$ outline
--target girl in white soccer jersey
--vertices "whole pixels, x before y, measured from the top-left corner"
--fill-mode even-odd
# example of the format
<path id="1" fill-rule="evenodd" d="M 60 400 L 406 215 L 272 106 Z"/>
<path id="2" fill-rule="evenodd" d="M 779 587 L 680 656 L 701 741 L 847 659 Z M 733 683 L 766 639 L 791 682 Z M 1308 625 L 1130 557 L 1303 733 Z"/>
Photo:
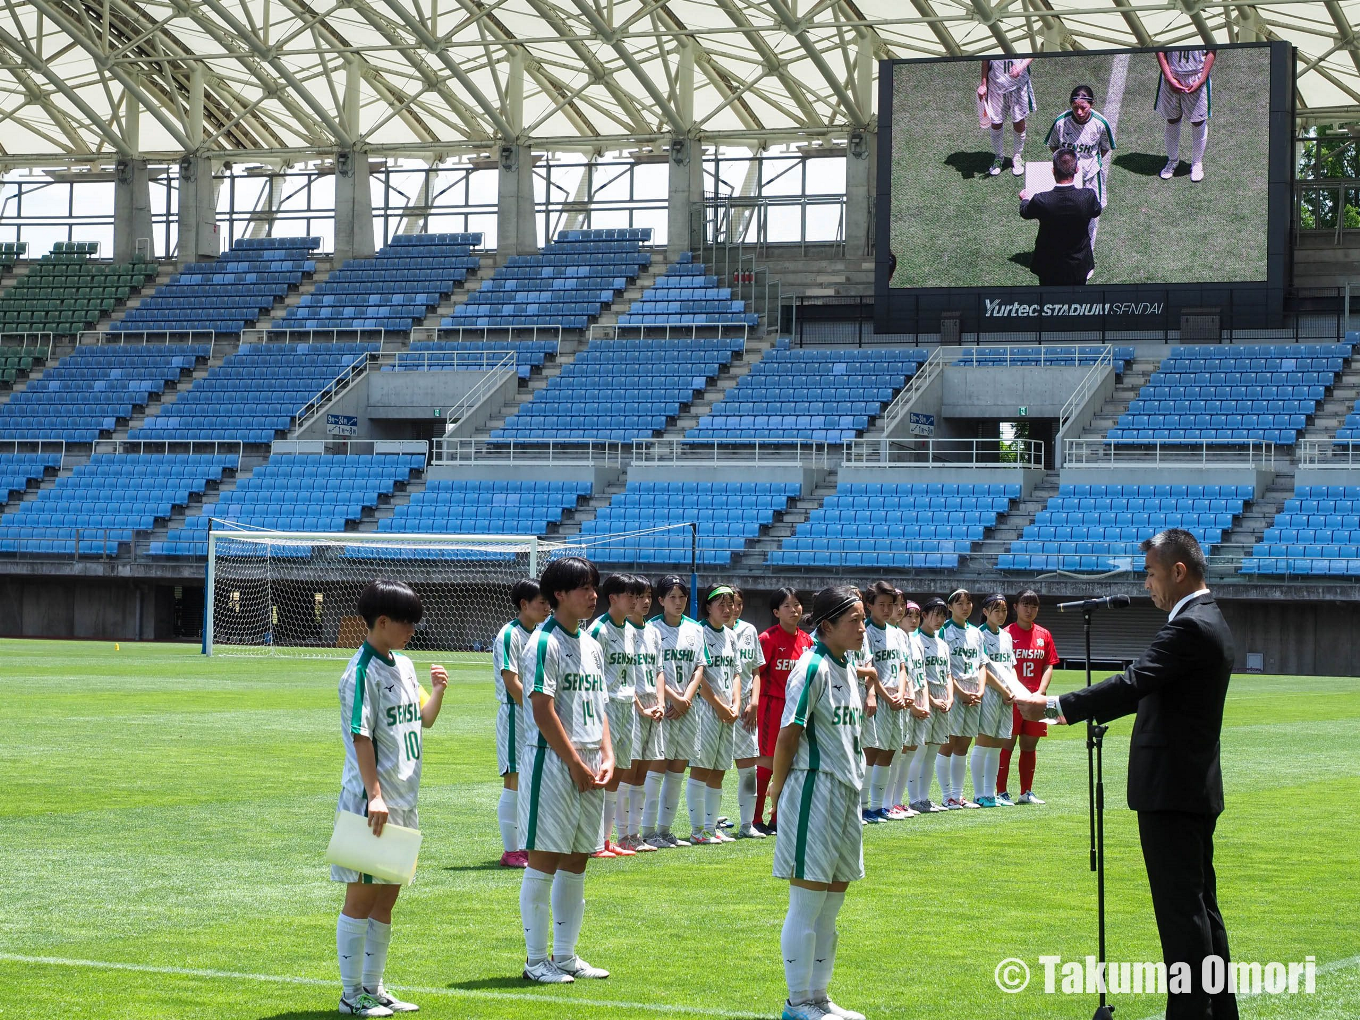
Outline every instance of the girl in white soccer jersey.
<path id="1" fill-rule="evenodd" d="M 679 575 L 671 574 L 659 579 L 654 590 L 663 611 L 650 621 L 661 639 L 662 669 L 666 686 L 663 743 L 667 756 L 666 771 L 661 785 L 656 830 L 648 840 L 660 848 L 692 845 L 674 836 L 670 829 L 678 807 L 685 770 L 693 753 L 697 734 L 698 714 L 692 710 L 702 676 L 705 644 L 702 629 L 696 621 L 684 615 L 689 599 L 689 588 Z"/>
<path id="2" fill-rule="evenodd" d="M 790 901 L 780 940 L 788 993 L 782 1020 L 821 1020 L 826 1016 L 863 1020 L 863 1015 L 837 1005 L 828 998 L 837 945 L 836 919 L 850 882 L 864 876 L 859 792 L 865 777 L 861 730 L 863 706 L 849 653 L 862 647 L 865 614 L 859 591 L 851 586 L 820 590 L 813 600 L 811 623 L 816 641 L 811 650 L 804 652 L 788 676 L 786 705 L 774 754 L 770 793 L 779 805 L 773 875 L 790 880 Z"/>
<path id="3" fill-rule="evenodd" d="M 744 608 L 744 595 L 740 588 L 733 585 L 732 630 L 740 668 L 741 688 L 740 698 L 741 716 L 734 730 L 734 755 L 738 776 L 739 823 L 736 838 L 766 838 L 766 834 L 754 828 L 757 799 L 756 765 L 759 758 L 758 709 L 760 686 L 758 671 L 766 663 L 758 632 L 754 626 L 741 618 Z"/>
<path id="4" fill-rule="evenodd" d="M 1011 636 L 1004 628 L 1008 614 L 1008 606 L 1004 595 L 999 593 L 988 596 L 983 603 L 984 626 L 980 628 L 987 660 L 987 682 L 982 701 L 977 741 L 970 764 L 977 803 L 984 808 L 996 807 L 996 782 L 1002 747 L 1012 737 L 1014 692 L 1022 689 L 1015 674 L 1015 653 Z"/>
<path id="5" fill-rule="evenodd" d="M 930 716 L 922 737 L 922 749 L 915 772 L 909 771 L 908 788 L 912 808 L 920 812 L 933 812 L 946 810 L 932 803 L 929 796 L 933 762 L 937 761 L 949 741 L 949 718 L 954 702 L 954 690 L 950 673 L 950 649 L 938 633 L 948 613 L 944 600 L 937 597 L 928 601 L 922 609 L 921 623 L 917 635 L 926 686 Z M 942 790 L 942 800 L 949 795 L 946 785 Z"/>
<path id="6" fill-rule="evenodd" d="M 638 852 L 655 852 L 658 848 L 648 843 L 642 836 L 646 803 L 650 795 L 652 809 L 648 825 L 655 831 L 658 798 L 665 766 L 665 754 L 662 738 L 662 722 L 664 715 L 664 680 L 660 667 L 661 645 L 659 633 L 647 623 L 652 603 L 652 583 L 642 575 L 631 575 L 628 580 L 628 591 L 633 597 L 633 608 L 628 618 L 633 629 L 634 667 L 633 773 L 619 786 L 619 811 L 627 814 L 627 831 L 620 845 Z"/>
<path id="7" fill-rule="evenodd" d="M 605 676 L 609 697 L 609 717 L 615 769 L 605 789 L 601 847 L 592 856 L 600 859 L 635 855 L 636 851 L 618 844 L 611 839 L 616 818 L 621 841 L 626 837 L 626 806 L 620 811 L 618 794 L 622 775 L 632 776 L 632 741 L 635 714 L 633 681 L 634 629 L 628 619 L 636 598 L 630 593 L 628 575 L 614 573 L 605 578 L 597 593 L 605 604 L 605 610 L 587 631 L 599 643 L 605 655 Z"/>
<path id="8" fill-rule="evenodd" d="M 985 658 L 981 633 L 968 619 L 972 610 L 971 594 L 960 588 L 950 595 L 947 604 L 950 614 L 940 633 L 950 652 L 950 672 L 956 697 L 948 718 L 949 742 L 940 752 L 936 762 L 937 777 L 945 791 L 944 805 L 947 809 L 976 808 L 977 804 L 962 797 L 969 746 L 979 727 L 983 686 L 985 681 Z"/>
<path id="9" fill-rule="evenodd" d="M 990 132 L 995 158 L 989 172 L 993 177 L 1000 174 L 1004 164 L 1004 122 L 1009 119 L 1013 125 L 1014 143 L 1012 171 L 1017 177 L 1024 174 L 1023 150 L 1025 143 L 1028 114 L 1037 108 L 1029 72 L 1033 58 L 1019 59 L 983 59 L 982 64 L 982 79 L 977 91 L 980 121 L 984 120 Z"/>
<path id="10" fill-rule="evenodd" d="M 387 822 L 411 828 L 419 828 L 417 803 L 421 773 L 422 729 L 432 726 L 438 717 L 448 677 L 442 666 L 431 666 L 432 693 L 425 697 L 410 659 L 396 653 L 408 643 L 424 613 L 419 596 L 405 583 L 379 579 L 369 583 L 360 594 L 357 608 L 369 630 L 365 641 L 350 661 L 338 685 L 345 758 L 338 809 L 366 816 L 375 835 L 380 835 Z M 383 975 L 391 937 L 393 908 L 401 886 L 333 865 L 330 878 L 347 884 L 345 901 L 337 921 L 336 944 L 343 989 L 338 1012 L 361 1017 L 383 1017 L 419 1009 L 416 1005 L 396 999 L 384 989 Z"/>
<path id="11" fill-rule="evenodd" d="M 1165 137 L 1168 161 L 1158 176 L 1165 180 L 1172 178 L 1179 163 L 1181 120 L 1188 115 L 1191 123 L 1192 152 L 1190 174 L 1192 182 L 1203 181 L 1203 157 L 1207 142 L 1208 120 L 1211 114 L 1211 87 L 1210 74 L 1216 55 L 1213 49 L 1159 50 L 1157 57 L 1160 73 L 1154 107 L 1166 120 Z"/>
<path id="12" fill-rule="evenodd" d="M 705 617 L 702 627 L 705 655 L 699 690 L 700 699 L 695 705 L 697 728 L 687 793 L 692 832 L 691 841 L 694 845 L 708 845 L 734 841 L 717 826 L 725 772 L 732 767 L 736 723 L 740 716 L 740 684 L 738 657 L 733 633 L 729 626 L 733 610 L 733 589 L 724 583 L 708 587 L 703 602 Z"/>
<path id="13" fill-rule="evenodd" d="M 613 771 L 604 654 L 599 644 L 581 629 L 595 609 L 599 576 L 594 565 L 581 557 L 567 557 L 551 562 L 540 577 L 540 587 L 554 611 L 525 647 L 520 669 L 531 708 L 526 721 L 525 762 L 527 787 L 519 801 L 521 829 L 528 859 L 519 899 L 527 953 L 523 978 L 542 983 L 565 983 L 584 978 L 606 978 L 609 972 L 582 961 L 575 950 L 584 914 L 584 875 L 589 855 L 600 848 L 605 788 Z"/>
<path id="14" fill-rule="evenodd" d="M 892 766 L 890 799 L 902 818 L 915 817 L 919 812 L 909 805 L 914 798 L 908 796 L 908 780 L 919 765 L 918 756 L 924 757 L 924 735 L 929 723 L 929 704 L 919 641 L 916 632 L 921 620 L 920 606 L 907 598 L 899 588 L 896 592 L 895 620 L 903 649 L 903 682 L 907 708 L 902 714 L 902 746 Z"/>
<path id="15" fill-rule="evenodd" d="M 866 628 L 866 637 L 877 681 L 877 711 L 871 719 L 866 719 L 863 730 L 869 793 L 868 813 L 880 821 L 901 819 L 905 815 L 892 809 L 886 800 L 892 762 L 902 742 L 902 717 L 907 703 L 901 676 L 904 664 L 903 647 L 896 628 L 890 620 L 896 602 L 896 590 L 888 581 L 878 581 L 868 591 L 870 618 Z"/>
<path id="16" fill-rule="evenodd" d="M 514 584 L 510 600 L 519 615 L 502 627 L 493 644 L 493 675 L 497 705 L 496 726 L 496 748 L 499 773 L 503 778 L 503 788 L 497 808 L 497 817 L 503 844 L 503 853 L 499 862 L 502 867 L 527 867 L 527 856 L 520 846 L 518 832 L 518 771 L 524 731 L 523 694 L 518 672 L 520 656 L 527 640 L 548 615 L 550 609 L 535 580 L 525 579 Z"/>
<path id="17" fill-rule="evenodd" d="M 1108 156 L 1116 147 L 1112 125 L 1094 108 L 1095 94 L 1090 85 L 1078 85 L 1071 92 L 1069 110 L 1058 116 L 1048 132 L 1045 143 L 1052 152 L 1064 147 L 1071 147 L 1077 155 L 1083 187 L 1095 190 L 1103 210 L 1109 202 L 1108 182 L 1109 166 Z M 1093 249 L 1099 217 L 1090 220 L 1088 231 Z"/>

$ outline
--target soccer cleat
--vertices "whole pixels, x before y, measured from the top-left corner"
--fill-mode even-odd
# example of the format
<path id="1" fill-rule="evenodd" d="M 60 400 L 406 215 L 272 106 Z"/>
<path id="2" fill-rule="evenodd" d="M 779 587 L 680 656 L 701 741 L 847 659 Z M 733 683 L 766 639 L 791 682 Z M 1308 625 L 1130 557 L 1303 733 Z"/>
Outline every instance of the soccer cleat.
<path id="1" fill-rule="evenodd" d="M 777 823 L 776 819 L 772 818 L 769 822 L 765 824 L 764 828 L 765 834 L 772 836 L 777 834 Z"/>
<path id="2" fill-rule="evenodd" d="M 754 825 L 747 825 L 742 827 L 737 831 L 736 838 L 741 839 L 762 839 L 767 838 L 765 833 L 756 828 Z"/>
<path id="3" fill-rule="evenodd" d="M 373 996 L 363 991 L 352 999 L 347 999 L 342 996 L 339 1002 L 338 1013 L 362 1017 L 391 1017 L 394 1011 L 381 1003 Z"/>
<path id="4" fill-rule="evenodd" d="M 1164 180 L 1169 180 L 1173 177 L 1178 165 L 1178 160 L 1169 160 L 1159 173 L 1159 177 Z"/>
<path id="5" fill-rule="evenodd" d="M 981 808 L 995 808 L 997 805 L 995 798 L 991 797 L 978 797 L 977 806 Z"/>
<path id="6" fill-rule="evenodd" d="M 966 798 L 960 798 L 959 803 L 962 808 L 975 809 L 980 807 L 979 804 Z"/>
<path id="7" fill-rule="evenodd" d="M 546 984 L 572 983 L 575 979 L 572 975 L 557 967 L 551 959 L 545 959 L 536 963 L 527 963 L 522 975 L 525 980 Z"/>
<path id="8" fill-rule="evenodd" d="M 822 1020 L 830 1015 L 819 1004 L 811 1002 L 802 1003 L 795 1005 L 786 1000 L 781 1016 L 781 1020 Z"/>
<path id="9" fill-rule="evenodd" d="M 921 812 L 910 806 L 905 805 L 900 808 L 904 813 L 904 817 L 909 818 L 918 816 Z"/>
<path id="10" fill-rule="evenodd" d="M 558 971 L 572 979 L 604 979 L 609 977 L 609 972 L 605 969 L 592 966 L 577 956 L 573 956 L 559 963 L 553 959 L 552 964 Z"/>
<path id="11" fill-rule="evenodd" d="M 1204 179 L 1204 171 L 1202 163 L 1192 163 L 1190 173 L 1190 181 L 1198 183 Z"/>
<path id="12" fill-rule="evenodd" d="M 617 857 L 624 857 L 636 855 L 636 851 L 628 847 L 610 841 L 606 841 L 605 850 Z"/>
<path id="13" fill-rule="evenodd" d="M 713 834 L 719 843 L 726 843 L 735 842 L 735 838 L 719 828 L 714 830 Z"/>
<path id="14" fill-rule="evenodd" d="M 644 845 L 649 846 L 654 850 L 671 849 L 673 844 L 659 834 L 648 837 L 644 840 Z"/>
<path id="15" fill-rule="evenodd" d="M 998 176 L 1002 171 L 1004 164 L 1003 157 L 997 156 L 994 160 L 989 169 L 988 172 L 990 176 Z"/>
<path id="16" fill-rule="evenodd" d="M 707 830 L 697 830 L 690 836 L 690 845 L 718 845 L 723 841 Z"/>
<path id="17" fill-rule="evenodd" d="M 956 798 L 947 797 L 942 806 L 947 810 L 955 810 L 964 808 L 962 802 Z"/>
<path id="18" fill-rule="evenodd" d="M 840 1018 L 840 1020 L 867 1020 L 864 1014 L 838 1006 L 829 999 L 825 999 L 816 1004 L 821 1008 L 827 1017 Z"/>
<path id="19" fill-rule="evenodd" d="M 886 818 L 893 821 L 905 819 L 908 815 L 903 807 L 894 806 L 886 810 Z"/>
<path id="20" fill-rule="evenodd" d="M 507 868 L 527 868 L 527 853 L 523 851 L 509 851 L 504 853 L 499 860 L 499 866 Z"/>
<path id="21" fill-rule="evenodd" d="M 773 831 L 770 826 L 761 820 L 757 820 L 753 822 L 753 828 L 762 834 L 767 836 L 773 834 Z"/>
<path id="22" fill-rule="evenodd" d="M 419 1011 L 419 1006 L 413 1003 L 402 1001 L 389 994 L 381 984 L 377 989 L 372 991 L 365 989 L 365 994 L 369 995 L 394 1013 L 403 1013 Z"/>
<path id="23" fill-rule="evenodd" d="M 659 833 L 661 838 L 667 841 L 668 845 L 673 848 L 678 847 L 687 847 L 692 846 L 692 842 L 680 838 L 676 836 L 671 832 Z"/>
<path id="24" fill-rule="evenodd" d="M 1024 176 L 1025 161 L 1020 153 L 1016 153 L 1013 157 L 1012 164 L 1012 173 L 1016 176 Z"/>
<path id="25" fill-rule="evenodd" d="M 1008 792 L 1004 791 L 997 795 L 996 800 L 997 806 L 1015 806 L 1015 802 L 1011 798 Z"/>
<path id="26" fill-rule="evenodd" d="M 601 849 L 592 853 L 590 856 L 596 859 L 614 859 L 617 855 L 607 849 Z"/>
<path id="27" fill-rule="evenodd" d="M 633 835 L 628 837 L 628 847 L 638 853 L 655 852 L 658 848 L 642 838 L 640 835 Z"/>
<path id="28" fill-rule="evenodd" d="M 726 816 L 720 816 L 717 820 L 716 825 L 716 829 L 735 828 L 734 823 Z"/>
<path id="29" fill-rule="evenodd" d="M 1019 804 L 1025 804 L 1042 805 L 1047 803 L 1033 794 L 1032 790 L 1022 793 L 1018 801 Z"/>
<path id="30" fill-rule="evenodd" d="M 867 824 L 879 824 L 882 820 L 875 811 L 865 808 L 862 812 L 862 821 Z"/>

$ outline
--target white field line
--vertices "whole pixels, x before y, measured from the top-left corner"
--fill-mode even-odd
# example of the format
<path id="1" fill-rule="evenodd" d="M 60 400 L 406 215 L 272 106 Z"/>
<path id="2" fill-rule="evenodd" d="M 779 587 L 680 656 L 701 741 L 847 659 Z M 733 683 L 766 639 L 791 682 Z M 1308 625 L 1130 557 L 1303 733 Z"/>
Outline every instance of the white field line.
<path id="1" fill-rule="evenodd" d="M 649 1012 L 721 1017 L 730 1020 L 766 1020 L 774 1013 L 756 1013 L 686 1005 L 589 999 L 566 995 L 428 986 L 394 986 L 392 990 L 417 995 L 510 1001 L 528 1001 L 550 1003 L 560 1006 L 581 1006 Z M 126 971 L 149 974 L 315 987 L 338 991 L 338 980 L 284 975 L 274 975 L 203 968 L 186 968 L 133 963 L 0 953 L 0 961 L 45 966 L 114 971 Z"/>

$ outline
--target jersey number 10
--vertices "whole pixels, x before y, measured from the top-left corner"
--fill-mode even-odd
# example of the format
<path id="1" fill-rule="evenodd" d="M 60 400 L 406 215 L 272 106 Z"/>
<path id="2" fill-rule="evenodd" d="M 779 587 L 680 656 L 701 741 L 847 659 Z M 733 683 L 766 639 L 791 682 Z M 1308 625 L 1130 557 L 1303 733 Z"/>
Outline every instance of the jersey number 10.
<path id="1" fill-rule="evenodd" d="M 421 734 L 415 730 L 408 730 L 404 735 L 404 742 L 406 759 L 409 761 L 419 760 L 421 756 Z"/>

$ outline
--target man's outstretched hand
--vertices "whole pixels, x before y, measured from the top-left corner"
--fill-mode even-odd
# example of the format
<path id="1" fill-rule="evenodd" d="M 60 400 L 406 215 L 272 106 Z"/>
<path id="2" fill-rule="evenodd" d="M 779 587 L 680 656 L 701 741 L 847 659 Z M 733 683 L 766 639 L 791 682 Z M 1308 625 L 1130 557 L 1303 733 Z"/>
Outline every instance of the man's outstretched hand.
<path id="1" fill-rule="evenodd" d="M 1022 694 L 1017 694 L 1014 704 L 1019 710 L 1022 717 L 1030 722 L 1043 722 L 1047 705 L 1047 697 L 1034 692 L 1026 692 Z M 1057 722 L 1062 723 L 1066 721 L 1060 717 Z"/>

